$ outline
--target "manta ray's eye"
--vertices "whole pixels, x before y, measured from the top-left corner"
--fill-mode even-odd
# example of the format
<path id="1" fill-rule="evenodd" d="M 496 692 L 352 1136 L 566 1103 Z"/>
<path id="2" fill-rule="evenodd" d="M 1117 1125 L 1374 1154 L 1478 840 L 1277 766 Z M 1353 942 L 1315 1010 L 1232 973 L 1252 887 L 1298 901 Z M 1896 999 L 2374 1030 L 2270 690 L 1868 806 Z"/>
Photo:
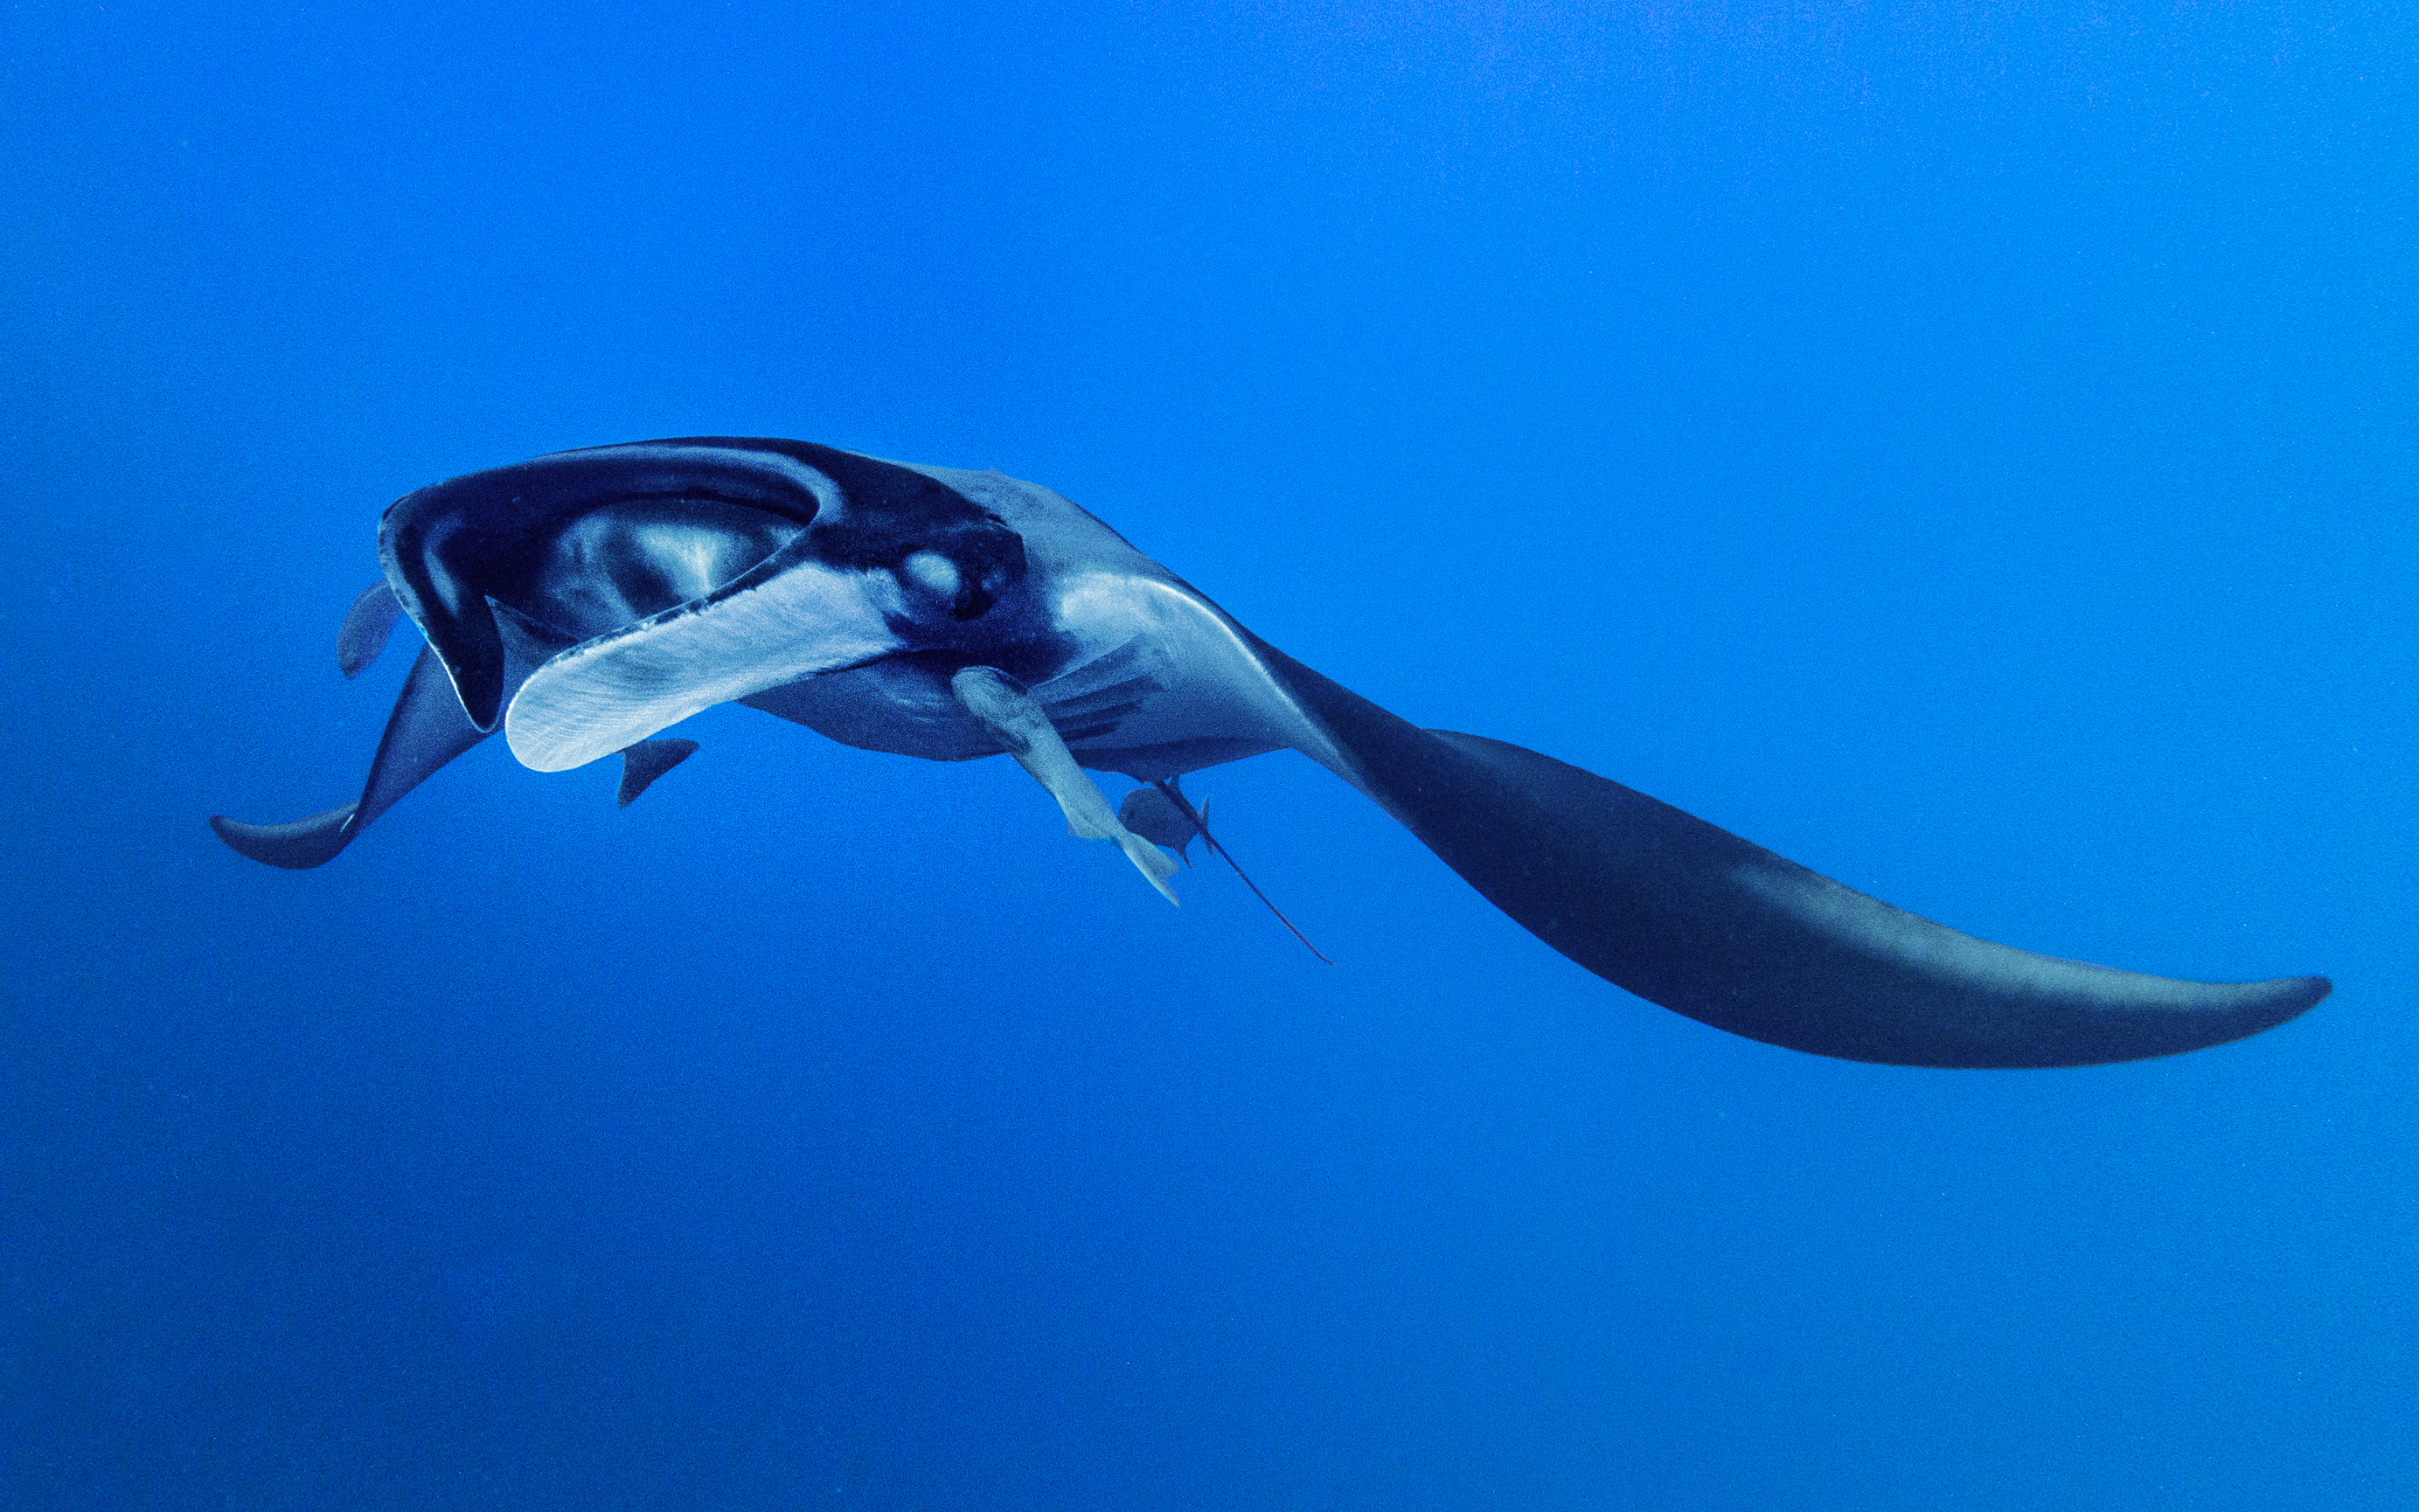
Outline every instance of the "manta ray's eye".
<path id="1" fill-rule="evenodd" d="M 956 562 L 939 551 L 926 550 L 911 554 L 901 565 L 900 573 L 905 583 L 929 594 L 934 600 L 947 603 L 951 619 L 964 620 L 979 617 L 993 606 L 997 595 L 979 582 L 970 582 Z"/>
<path id="2" fill-rule="evenodd" d="M 949 619 L 963 622 L 985 616 L 1025 573 L 1026 562 L 1023 540 L 986 516 L 982 524 L 964 526 L 928 538 L 899 560 L 895 571 L 901 586 L 935 611 L 945 606 Z"/>
<path id="3" fill-rule="evenodd" d="M 950 619 L 961 621 L 980 618 L 996 603 L 998 583 L 983 581 L 1003 576 L 996 564 L 970 563 L 971 573 L 941 551 L 928 549 L 912 553 L 901 563 L 898 572 L 903 586 L 922 591 L 935 605 L 946 603 Z"/>

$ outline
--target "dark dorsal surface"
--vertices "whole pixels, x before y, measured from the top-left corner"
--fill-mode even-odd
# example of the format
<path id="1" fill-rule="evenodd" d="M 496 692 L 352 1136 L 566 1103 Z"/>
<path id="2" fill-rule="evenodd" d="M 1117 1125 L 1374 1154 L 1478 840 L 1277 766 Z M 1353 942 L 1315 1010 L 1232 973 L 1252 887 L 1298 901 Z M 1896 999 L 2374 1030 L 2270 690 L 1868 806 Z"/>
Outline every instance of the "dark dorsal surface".
<path id="1" fill-rule="evenodd" d="M 1973 938 L 1867 896 L 1650 797 L 1545 756 L 1487 738 L 1417 728 L 1262 643 L 1267 661 L 1348 756 L 1364 788 L 1494 904 L 1577 964 L 1648 1000 L 1732 1032 L 1809 1053 L 1892 1064 L 1969 1068 L 2075 1066 L 2142 1059 L 2224 1044 L 2288 1021 L 2326 997 L 2331 985 L 2315 976 L 2232 985 L 2182 982 L 2043 956 Z"/>

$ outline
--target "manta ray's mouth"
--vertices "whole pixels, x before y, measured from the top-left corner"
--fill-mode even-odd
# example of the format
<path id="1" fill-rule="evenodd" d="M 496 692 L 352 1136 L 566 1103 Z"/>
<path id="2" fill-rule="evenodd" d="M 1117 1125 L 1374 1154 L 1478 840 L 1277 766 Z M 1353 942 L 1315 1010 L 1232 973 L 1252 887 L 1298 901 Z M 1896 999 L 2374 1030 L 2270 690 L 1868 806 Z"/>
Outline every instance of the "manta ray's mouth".
<path id="1" fill-rule="evenodd" d="M 565 523 L 512 580 L 487 586 L 487 595 L 571 644 L 590 639 L 711 594 L 733 582 L 806 532 L 807 525 L 762 508 L 709 496 L 625 499 L 601 504 Z"/>

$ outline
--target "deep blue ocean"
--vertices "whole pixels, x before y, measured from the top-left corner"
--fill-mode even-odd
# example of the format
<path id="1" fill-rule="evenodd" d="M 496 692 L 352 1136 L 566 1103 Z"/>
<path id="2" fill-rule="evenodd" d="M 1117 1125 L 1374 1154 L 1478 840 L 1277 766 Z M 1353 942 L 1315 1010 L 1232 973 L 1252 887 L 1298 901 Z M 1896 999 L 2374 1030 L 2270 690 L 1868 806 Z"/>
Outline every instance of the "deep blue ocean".
<path id="1" fill-rule="evenodd" d="M 13 713 L 0 765 L 0 1504 L 14 1509 L 2382 1509 L 2419 1506 L 2419 19 L 2396 3 L 1163 3 L 224 6 L 25 0 L 0 14 L 0 664 Z M 680 726 L 704 749 L 624 813 L 609 765 L 541 776 L 492 741 L 438 775 L 322 871 L 275 872 L 223 848 L 204 818 L 291 819 L 353 796 L 408 657 L 345 682 L 332 646 L 391 499 L 439 479 L 569 447 L 693 434 L 778 435 L 1036 480 L 1072 496 L 1290 654 L 1413 721 L 1519 741 L 1629 784 L 1900 906 L 2026 949 L 2209 981 L 2327 972 L 2336 995 L 2300 1021 L 2222 1049 L 2090 1071 L 1940 1073 L 1819 1060 L 1727 1035 L 1628 997 L 1540 945 L 1344 783 L 1291 753 L 1199 772 L 1220 838 L 1336 965 L 1312 959 L 1222 867 L 1183 872 L 1172 910 L 1003 759 L 948 765 L 868 754 L 729 706 Z"/>

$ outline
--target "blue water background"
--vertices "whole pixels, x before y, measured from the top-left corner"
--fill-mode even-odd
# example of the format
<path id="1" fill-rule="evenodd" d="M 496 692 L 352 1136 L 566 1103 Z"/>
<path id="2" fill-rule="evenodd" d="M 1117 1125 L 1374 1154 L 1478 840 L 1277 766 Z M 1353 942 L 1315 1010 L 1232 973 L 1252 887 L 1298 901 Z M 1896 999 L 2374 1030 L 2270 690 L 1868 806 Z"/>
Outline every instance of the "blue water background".
<path id="1" fill-rule="evenodd" d="M 10 725 L 0 764 L 0 1504 L 29 1508 L 2396 1508 L 2419 1504 L 2419 887 L 2412 864 L 2419 525 L 2413 27 L 2399 5 L 1592 4 L 200 5 L 31 2 L 0 15 L 0 600 Z M 1342 783 L 1287 754 L 1193 780 L 1256 878 L 1340 964 L 1318 966 L 1225 875 L 1193 871 L 1173 911 L 1001 760 L 948 768 L 856 752 L 732 708 L 684 726 L 705 749 L 625 814 L 603 768 L 542 777 L 483 747 L 418 791 L 323 872 L 276 873 L 221 848 L 203 817 L 292 818 L 353 794 L 407 656 L 345 684 L 331 645 L 389 499 L 435 479 L 566 447 L 687 433 L 770 434 L 1040 480 L 1089 507 L 1281 648 L 1413 720 L 1518 741 L 1636 786 L 1900 905 L 2026 948 L 2206 979 L 2332 972 L 2336 998 L 2264 1038 L 2165 1062 L 2059 1074 L 1946 1074 L 1836 1063 L 1736 1040 L 1626 998 L 1529 939 Z"/>

